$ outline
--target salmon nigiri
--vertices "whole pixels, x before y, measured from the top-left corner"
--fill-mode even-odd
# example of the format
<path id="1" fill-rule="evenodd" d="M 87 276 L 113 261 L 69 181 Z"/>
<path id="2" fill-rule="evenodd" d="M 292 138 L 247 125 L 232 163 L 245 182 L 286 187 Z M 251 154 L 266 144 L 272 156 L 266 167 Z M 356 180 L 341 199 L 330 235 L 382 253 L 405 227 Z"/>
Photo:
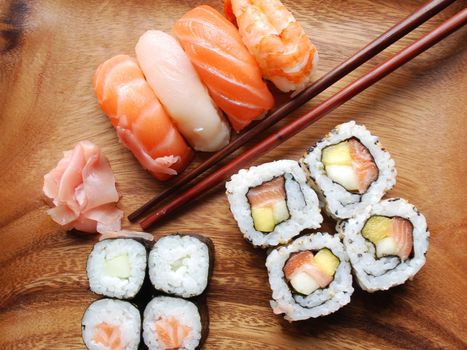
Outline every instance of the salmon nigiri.
<path id="1" fill-rule="evenodd" d="M 118 55 L 109 59 L 99 66 L 94 76 L 94 86 L 99 104 L 104 112 L 108 115 L 117 131 L 120 141 L 131 151 L 141 164 L 145 168 L 155 177 L 160 180 L 166 180 L 182 171 L 191 160 L 193 153 L 171 120 L 167 115 L 159 101 L 147 82 L 135 59 L 126 55 Z"/>
<path id="2" fill-rule="evenodd" d="M 234 129 L 238 132 L 255 120 L 263 116 L 267 111 L 273 107 L 274 99 L 262 78 L 260 69 L 254 58 L 245 47 L 235 26 L 210 6 L 204 5 L 194 8 L 177 21 L 173 29 L 174 33 L 187 54 L 202 80 L 206 85 L 214 101 L 227 115 Z"/>
<path id="3" fill-rule="evenodd" d="M 180 45 L 175 38 L 161 31 L 155 30 L 149 30 L 141 36 L 135 48 L 137 59 L 148 82 L 176 124 L 181 133 L 196 150 L 209 152 L 216 151 L 228 144 L 230 135 L 229 126 L 223 118 L 222 114 L 212 100 L 206 88 L 202 83 L 192 64 Z"/>

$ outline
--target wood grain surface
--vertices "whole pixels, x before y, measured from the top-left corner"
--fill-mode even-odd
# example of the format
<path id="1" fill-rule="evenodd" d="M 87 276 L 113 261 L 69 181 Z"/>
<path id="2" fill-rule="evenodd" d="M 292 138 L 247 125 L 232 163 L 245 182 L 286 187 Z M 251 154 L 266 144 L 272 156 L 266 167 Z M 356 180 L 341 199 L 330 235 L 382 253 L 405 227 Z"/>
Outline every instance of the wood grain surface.
<path id="1" fill-rule="evenodd" d="M 231 215 L 222 188 L 213 191 L 157 228 L 155 236 L 177 231 L 199 232 L 213 238 L 216 250 L 216 262 L 208 296 L 211 324 L 205 349 L 322 349 L 365 348 L 396 349 L 467 348 L 467 284 L 466 280 L 467 186 L 467 110 L 467 32 L 464 28 L 261 159 L 257 163 L 286 158 L 295 159 L 335 125 L 353 119 L 364 124 L 380 138 L 395 160 L 399 174 L 396 186 L 388 195 L 405 197 L 426 215 L 432 236 L 426 264 L 413 281 L 384 293 L 367 294 L 357 287 L 350 304 L 334 314 L 320 319 L 290 324 L 272 313 L 269 304 L 270 294 L 264 262 L 265 252 L 252 247 L 243 240 Z M 0 6 L 0 184 L 0 349 L 83 349 L 80 322 L 84 310 L 97 296 L 89 291 L 85 273 L 85 263 L 96 237 L 72 234 L 59 227 L 47 216 L 41 190 L 44 176 L 61 158 L 63 150 L 70 149 L 79 141 L 87 139 L 101 146 L 111 163 L 122 197 L 119 205 L 128 214 L 165 186 L 146 174 L 128 151 L 120 144 L 108 120 L 99 109 L 91 84 L 92 73 L 101 62 L 118 53 L 132 54 L 137 39 L 145 30 L 156 28 L 169 31 L 175 20 L 201 1 L 132 1 L 2 0 Z M 318 76 L 332 68 L 420 5 L 418 1 L 322 1 L 284 1 L 301 22 L 321 53 Z M 296 115 L 315 105 L 344 85 L 372 68 L 391 54 L 435 27 L 467 4 L 459 1 L 298 111 Z M 223 3 L 219 0 L 207 2 L 221 11 Z M 333 231 L 333 221 L 327 220 L 323 229 Z M 203 158 L 198 156 L 193 166 Z M 125 222 L 126 227 L 138 227 Z"/>

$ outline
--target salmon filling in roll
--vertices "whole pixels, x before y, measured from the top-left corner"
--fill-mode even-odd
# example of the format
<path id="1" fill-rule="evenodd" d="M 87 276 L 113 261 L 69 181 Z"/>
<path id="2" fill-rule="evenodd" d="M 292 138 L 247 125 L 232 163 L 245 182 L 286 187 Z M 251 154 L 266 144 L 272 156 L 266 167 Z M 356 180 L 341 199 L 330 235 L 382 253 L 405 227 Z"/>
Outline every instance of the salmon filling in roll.
<path id="1" fill-rule="evenodd" d="M 335 182 L 343 186 L 347 191 L 361 193 L 365 193 L 368 188 L 378 177 L 378 169 L 372 156 L 366 147 L 354 137 L 350 139 L 324 148 L 322 154 L 322 159 L 327 175 Z"/>
<path id="2" fill-rule="evenodd" d="M 141 318 L 138 309 L 133 305 L 128 302 L 117 300 L 104 298 L 93 302 L 84 313 L 82 321 L 82 335 L 84 343 L 89 350 L 135 350 L 139 348 L 140 338 Z"/>
<path id="3" fill-rule="evenodd" d="M 266 261 L 269 282 L 272 292 L 272 298 L 270 302 L 272 310 L 275 314 L 284 314 L 287 321 L 296 321 L 319 317 L 336 311 L 350 302 L 350 297 L 353 292 L 351 270 L 347 254 L 338 236 L 319 232 L 312 234 L 304 235 L 292 241 L 286 245 L 282 245 L 271 250 L 268 255 Z"/>
<path id="4" fill-rule="evenodd" d="M 284 267 L 284 273 L 285 277 L 296 292 L 304 295 L 308 295 L 320 288 L 326 288 L 332 281 L 339 262 L 338 259 L 329 249 L 325 248 L 318 251 L 315 256 L 311 251 L 304 251 L 294 254 L 289 258 Z"/>
<path id="5" fill-rule="evenodd" d="M 252 188 L 248 191 L 247 196 L 251 206 L 251 210 L 254 223 L 255 229 L 261 232 L 272 232 L 277 224 L 287 220 L 290 216 L 286 202 L 285 181 L 284 176 L 280 176 L 259 186 Z"/>
<path id="6" fill-rule="evenodd" d="M 168 349 L 173 350 L 177 349 L 190 350 L 199 348 L 204 340 L 207 334 L 208 321 L 205 316 L 201 314 L 201 310 L 193 302 L 179 298 L 163 296 L 157 296 L 150 301 L 146 307 L 144 312 L 143 327 L 143 335 L 144 341 L 149 350 L 161 350 Z"/>
<path id="7" fill-rule="evenodd" d="M 369 218 L 363 227 L 362 234 L 365 238 L 373 243 L 376 249 L 376 256 L 379 258 L 386 256 L 398 256 L 403 261 L 408 259 L 412 252 L 413 238 L 412 239 L 413 226 L 410 221 L 401 217 L 388 217 L 375 215 Z"/>
<path id="8" fill-rule="evenodd" d="M 340 236 L 348 253 L 356 280 L 363 289 L 369 292 L 385 290 L 404 283 L 409 279 L 412 279 L 425 263 L 425 256 L 429 243 L 429 234 L 425 217 L 420 213 L 416 207 L 401 198 L 390 198 L 368 206 L 352 218 L 339 222 L 336 229 Z"/>

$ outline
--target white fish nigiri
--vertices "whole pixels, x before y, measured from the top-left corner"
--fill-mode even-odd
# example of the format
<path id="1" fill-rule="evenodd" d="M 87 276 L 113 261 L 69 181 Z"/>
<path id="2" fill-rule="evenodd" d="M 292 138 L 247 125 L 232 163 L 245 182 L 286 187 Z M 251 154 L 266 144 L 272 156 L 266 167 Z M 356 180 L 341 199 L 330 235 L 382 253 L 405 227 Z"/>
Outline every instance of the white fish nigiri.
<path id="1" fill-rule="evenodd" d="M 208 94 L 207 88 L 203 85 L 189 59 L 174 37 L 161 31 L 149 30 L 140 37 L 135 49 L 138 62 L 148 82 L 176 124 L 178 129 L 188 141 L 196 150 L 209 152 L 216 151 L 229 143 L 230 130 L 221 113 Z"/>

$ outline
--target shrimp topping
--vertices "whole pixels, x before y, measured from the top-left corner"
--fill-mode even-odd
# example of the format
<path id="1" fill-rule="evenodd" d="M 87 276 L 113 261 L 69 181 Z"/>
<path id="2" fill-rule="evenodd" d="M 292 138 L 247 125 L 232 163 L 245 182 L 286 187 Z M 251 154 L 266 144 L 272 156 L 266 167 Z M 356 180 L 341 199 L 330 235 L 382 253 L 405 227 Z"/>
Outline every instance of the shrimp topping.
<path id="1" fill-rule="evenodd" d="M 232 20 L 235 19 L 243 41 L 251 53 L 256 59 L 265 78 L 273 82 L 277 88 L 284 92 L 295 91 L 295 94 L 305 88 L 311 81 L 311 77 L 318 60 L 317 48 L 312 44 L 301 26 L 294 17 L 279 0 L 226 0 L 224 5 L 226 16 Z"/>

